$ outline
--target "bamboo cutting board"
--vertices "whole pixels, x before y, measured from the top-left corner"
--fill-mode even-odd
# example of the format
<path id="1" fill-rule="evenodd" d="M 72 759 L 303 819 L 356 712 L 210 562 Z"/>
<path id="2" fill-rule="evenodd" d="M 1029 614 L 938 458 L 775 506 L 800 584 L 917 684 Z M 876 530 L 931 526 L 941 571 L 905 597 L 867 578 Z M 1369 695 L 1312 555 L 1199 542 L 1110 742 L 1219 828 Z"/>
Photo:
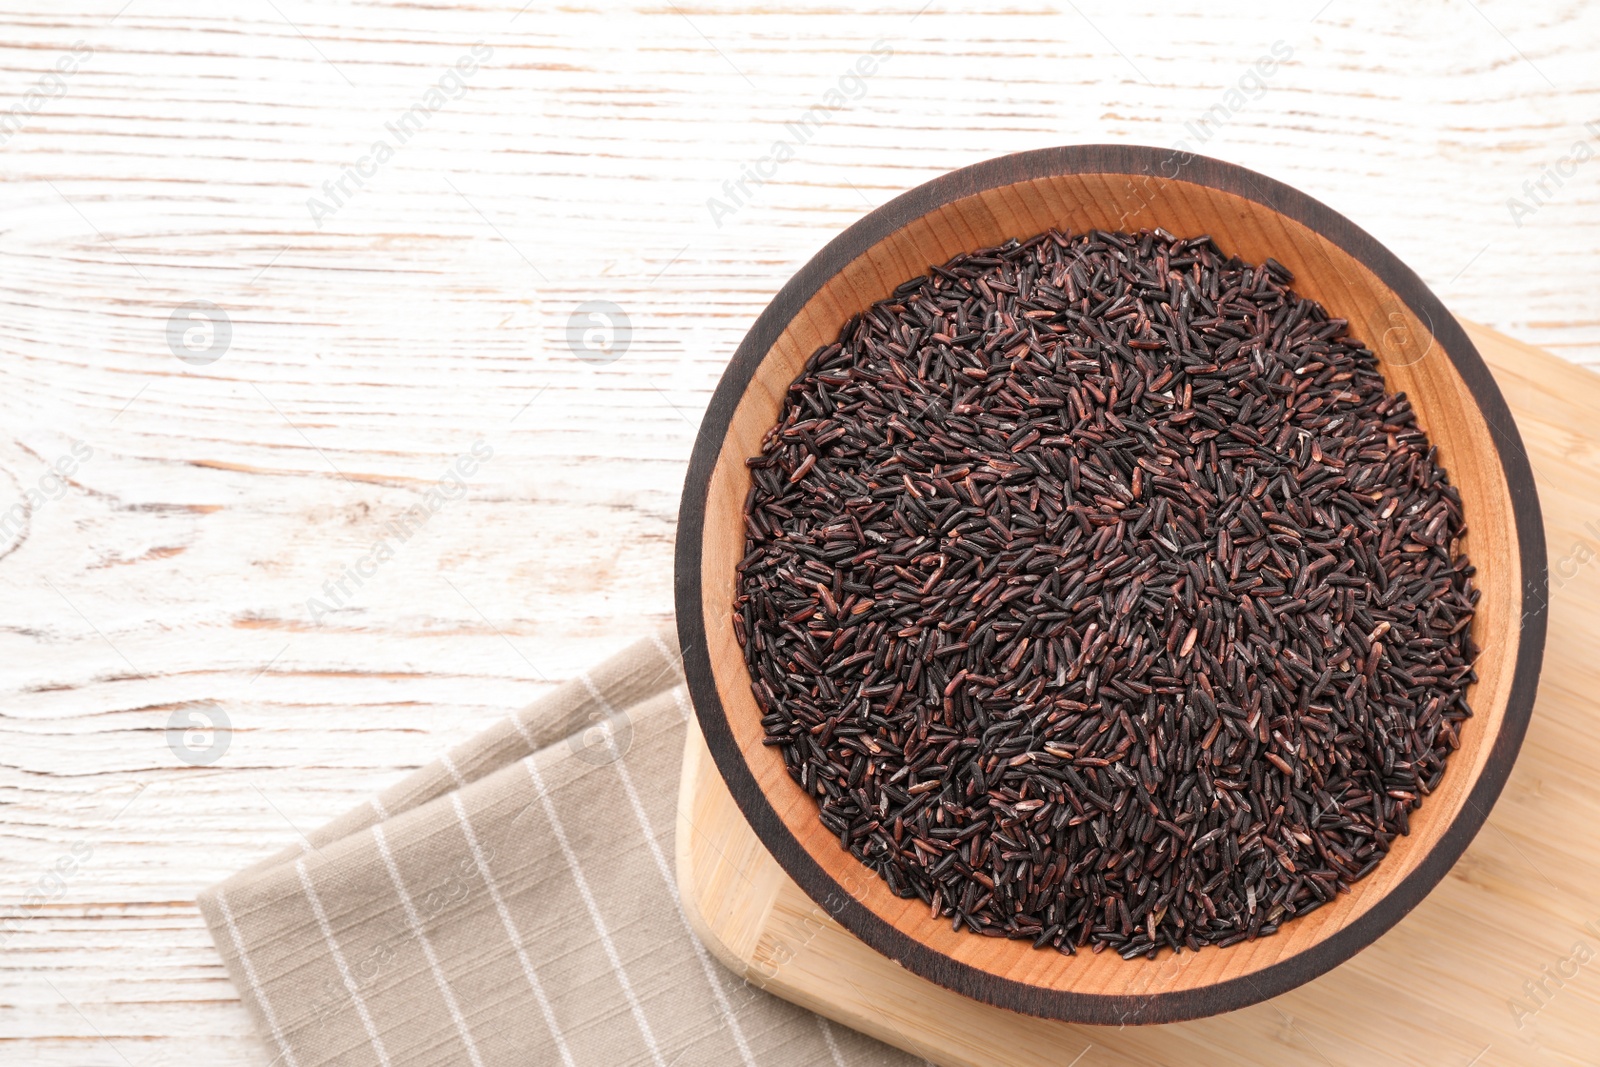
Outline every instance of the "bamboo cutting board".
<path id="1" fill-rule="evenodd" d="M 1351 961 L 1290 993 L 1228 1015 L 1164 1026 L 1084 1026 L 1030 1018 L 969 1000 L 910 973 L 851 936 L 799 889 L 764 850 L 723 784 L 691 720 L 679 804 L 677 867 L 685 908 L 703 941 L 734 971 L 761 988 L 946 1067 L 1030 1067 L 1109 1064 L 1421 1064 L 1449 1067 L 1600 1063 L 1600 625 L 1600 376 L 1487 329 L 1465 324 L 1516 417 L 1538 483 L 1550 561 L 1549 630 L 1538 702 L 1513 775 L 1481 833 L 1445 880 L 1402 922 Z"/>

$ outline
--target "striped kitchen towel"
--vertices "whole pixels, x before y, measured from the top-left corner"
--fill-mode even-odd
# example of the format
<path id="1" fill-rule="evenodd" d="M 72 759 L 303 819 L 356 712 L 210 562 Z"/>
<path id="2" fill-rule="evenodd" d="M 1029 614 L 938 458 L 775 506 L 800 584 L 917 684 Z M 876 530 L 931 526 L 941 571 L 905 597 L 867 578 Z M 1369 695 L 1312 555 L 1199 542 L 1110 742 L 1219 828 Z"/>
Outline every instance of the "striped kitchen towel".
<path id="1" fill-rule="evenodd" d="M 202 893 L 200 907 L 225 964 L 271 1053 L 263 1061 L 290 1067 L 423 1065 L 613 1067 L 617 1065 L 779 1067 L 909 1065 L 919 1061 L 759 991 L 725 970 L 693 936 L 680 901 L 672 868 L 679 773 L 689 709 L 673 632 L 639 642 L 310 835 L 302 846 L 281 852 Z"/>

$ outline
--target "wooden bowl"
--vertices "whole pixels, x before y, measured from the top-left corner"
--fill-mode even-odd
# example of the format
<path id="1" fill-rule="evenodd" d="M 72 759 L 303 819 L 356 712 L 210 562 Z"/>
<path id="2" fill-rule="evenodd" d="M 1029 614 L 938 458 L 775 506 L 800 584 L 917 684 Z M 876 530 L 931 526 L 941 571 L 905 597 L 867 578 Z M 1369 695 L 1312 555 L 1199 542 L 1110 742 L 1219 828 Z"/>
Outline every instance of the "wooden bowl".
<path id="1" fill-rule="evenodd" d="M 798 885 L 855 936 L 925 978 L 992 1005 L 1043 1017 L 1087 1023 L 1169 1022 L 1229 1011 L 1283 992 L 1345 961 L 1403 917 L 1447 872 L 1473 838 L 1506 781 L 1530 717 L 1545 638 L 1546 560 L 1540 514 L 1528 459 L 1503 398 L 1464 332 L 1417 276 L 1363 230 L 1312 198 L 1256 173 L 1215 160 L 1136 146 L 1075 146 L 1022 153 L 981 163 L 921 185 L 869 214 L 828 244 L 775 297 L 738 348 L 710 404 L 693 453 L 681 507 L 676 559 L 676 604 L 686 672 L 697 718 L 721 776 L 761 841 Z M 1210 233 L 1224 251 L 1258 264 L 1271 256 L 1293 270 L 1295 290 L 1320 302 L 1378 355 L 1390 390 L 1406 391 L 1461 496 L 1481 599 L 1472 632 L 1482 652 L 1469 698 L 1473 711 L 1440 786 L 1410 818 L 1410 829 L 1373 873 L 1336 900 L 1257 941 L 1131 962 L 1112 952 L 1067 956 L 1023 942 L 981 937 L 930 917 L 925 903 L 897 897 L 819 822 L 816 803 L 789 777 L 777 748 L 766 747 L 745 661 L 731 625 L 736 565 L 745 552 L 743 510 L 750 479 L 744 460 L 758 453 L 788 387 L 814 349 L 831 342 L 849 317 L 888 295 L 900 283 L 960 253 L 1055 228 L 1134 230 L 1159 226 L 1181 237 Z"/>

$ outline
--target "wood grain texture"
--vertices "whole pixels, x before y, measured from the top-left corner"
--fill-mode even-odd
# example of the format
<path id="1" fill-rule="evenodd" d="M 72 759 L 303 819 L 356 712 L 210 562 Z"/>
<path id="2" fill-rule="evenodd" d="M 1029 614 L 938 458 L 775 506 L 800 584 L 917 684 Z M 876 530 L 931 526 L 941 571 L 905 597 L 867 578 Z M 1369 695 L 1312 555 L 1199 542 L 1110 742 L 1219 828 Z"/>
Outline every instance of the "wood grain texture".
<path id="1" fill-rule="evenodd" d="M 686 478 L 677 543 L 677 621 L 687 681 L 703 736 L 731 794 L 761 841 L 790 877 L 852 934 L 922 977 L 998 1007 L 1077 1023 L 1170 1022 L 1230 1011 L 1288 990 L 1342 962 L 1407 913 L 1456 861 L 1498 796 L 1527 726 L 1544 642 L 1547 596 L 1545 549 L 1531 470 L 1503 398 L 1465 334 L 1434 297 L 1392 255 L 1325 206 L 1260 174 L 1202 157 L 1176 162 L 1161 150 L 1082 146 L 1002 156 L 918 187 L 852 226 L 799 271 L 752 327 L 712 399 Z M 1460 495 L 1478 599 L 1472 632 L 1481 652 L 1467 697 L 1473 709 L 1445 777 L 1373 874 L 1310 915 L 1284 924 L 1278 935 L 1221 950 L 1182 954 L 1159 968 L 1131 968 L 1115 953 L 1065 955 L 1036 951 L 1025 941 L 979 937 L 928 918 L 924 901 L 900 898 L 838 846 L 837 836 L 817 819 L 815 798 L 793 780 L 779 750 L 768 744 L 733 618 L 738 566 L 748 551 L 749 457 L 759 455 L 785 395 L 811 353 L 837 340 L 839 327 L 933 263 L 1053 227 L 1067 231 L 1161 227 L 1175 233 L 1210 233 L 1225 251 L 1259 263 L 1273 256 L 1293 273 L 1297 292 L 1324 305 L 1373 350 L 1390 390 L 1406 394 Z"/>
<path id="2" fill-rule="evenodd" d="M 575 6 L 236 3 L 0 4 L 0 111 L 11 112 L 81 39 L 93 52 L 0 142 L 0 514 L 79 439 L 95 449 L 65 494 L 32 510 L 25 534 L 0 533 L 0 924 L 0 1063 L 266 1064 L 191 901 L 195 892 L 348 807 L 671 613 L 671 546 L 683 466 L 715 380 L 750 322 L 801 262 L 867 209 L 937 174 L 1007 151 L 1080 140 L 1175 144 L 1210 113 L 1203 149 L 1302 187 L 1367 228 L 1421 274 L 1451 308 L 1575 360 L 1600 366 L 1600 324 L 1588 280 L 1600 238 L 1600 160 L 1585 163 L 1518 227 L 1505 202 L 1567 153 L 1596 116 L 1598 20 L 1576 0 L 1436 5 L 1318 1 L 1229 11 L 1211 3 L 1009 6 L 915 1 L 858 11 L 809 2 L 749 13 L 736 4 Z M 340 610 L 314 623 L 306 606 L 481 435 L 496 456 Z M 719 227 L 706 207 L 881 38 L 895 56 Z M 1531 834 L 1539 813 L 1580 785 L 1561 776 L 1515 785 L 1469 857 L 1491 878 L 1518 877 L 1518 848 L 1545 867 L 1572 845 Z M 494 54 L 320 227 L 307 206 L 479 40 Z M 569 313 L 594 297 L 618 302 L 634 324 L 625 358 L 600 368 L 574 359 L 564 340 Z M 167 348 L 167 317 L 187 300 L 211 300 L 232 318 L 232 348 L 208 368 L 180 364 Z M 230 748 L 211 765 L 182 764 L 165 743 L 173 711 L 213 704 L 231 717 Z M 1219 122 L 1214 109 L 1279 39 L 1294 56 Z M 1592 888 L 1573 885 L 1536 937 L 1565 953 L 1567 910 L 1600 913 Z M 1581 480 L 1558 490 L 1600 514 L 1595 484 Z M 1582 570 L 1578 526 L 1550 554 Z M 77 845 L 92 852 L 57 884 L 47 873 Z M 1479 1063 L 1517 1062 L 1510 1045 Z M 1324 1063 L 1306 1044 L 1290 1060 Z M 1081 1067 L 1117 1061 L 1100 1048 Z"/>
<path id="3" fill-rule="evenodd" d="M 1600 914 L 1590 888 L 1600 876 L 1600 787 L 1588 771 L 1597 753 L 1590 693 L 1600 681 L 1592 657 L 1600 568 L 1586 564 L 1555 590 L 1551 605 L 1554 620 L 1541 694 L 1523 755 L 1500 804 L 1467 854 L 1415 911 L 1364 952 L 1306 986 L 1221 1017 L 1162 1026 L 1079 1026 L 1023 1016 L 968 1000 L 911 973 L 856 939 L 786 875 L 743 818 L 696 728 L 688 736 L 678 824 L 678 881 L 697 929 L 723 960 L 756 985 L 948 1067 L 1043 1067 L 1067 1062 L 1082 1049 L 1098 1049 L 1103 1059 L 1143 1063 L 1222 1062 L 1263 1066 L 1314 1059 L 1329 1063 L 1469 1063 L 1574 1064 L 1592 1062 L 1600 988 L 1584 962 L 1600 943 Z M 1584 529 L 1600 476 L 1583 459 L 1600 447 L 1600 433 L 1579 413 L 1600 403 L 1600 378 L 1481 328 L 1472 328 L 1473 340 L 1517 401 L 1515 411 L 1536 461 L 1556 479 L 1541 485 L 1552 543 L 1600 537 Z M 1183 966 L 1169 956 L 1163 964 L 1114 959 L 1140 991 L 1158 992 Z M 1141 1021 L 1134 1002 L 1126 1022 Z"/>

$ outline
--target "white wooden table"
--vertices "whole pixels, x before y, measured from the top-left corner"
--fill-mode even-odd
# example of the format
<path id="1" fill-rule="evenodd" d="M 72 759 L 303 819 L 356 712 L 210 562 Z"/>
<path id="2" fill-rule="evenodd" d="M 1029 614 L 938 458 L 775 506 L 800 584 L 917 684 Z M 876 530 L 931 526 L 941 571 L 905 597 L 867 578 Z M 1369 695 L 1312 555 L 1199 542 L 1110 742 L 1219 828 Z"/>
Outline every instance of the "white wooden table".
<path id="1" fill-rule="evenodd" d="M 81 7 L 7 4 L 0 25 L 0 769 L 0 1064 L 266 1064 L 191 900 L 198 889 L 269 853 L 671 613 L 671 549 L 680 478 L 700 414 L 727 356 L 772 293 L 825 241 L 867 209 L 939 173 L 1005 152 L 1067 142 L 1124 141 L 1187 146 L 1273 174 L 1342 210 L 1409 262 L 1455 311 L 1582 362 L 1600 365 L 1600 308 L 1592 279 L 1600 237 L 1600 159 L 1600 64 L 1600 14 L 1577 3 L 1253 3 L 1062 3 L 1056 14 L 912 0 L 845 17 L 836 3 L 763 14 L 684 3 L 579 11 L 537 3 L 312 5 L 304 0 L 112 1 Z M 476 444 L 493 455 L 403 540 L 393 524 L 435 490 L 449 463 Z M 568 321 L 591 300 L 612 301 L 629 319 L 605 364 L 577 358 L 607 336 L 603 319 Z M 225 721 L 210 737 L 168 726 Z M 881 40 L 870 77 L 852 73 Z"/>

